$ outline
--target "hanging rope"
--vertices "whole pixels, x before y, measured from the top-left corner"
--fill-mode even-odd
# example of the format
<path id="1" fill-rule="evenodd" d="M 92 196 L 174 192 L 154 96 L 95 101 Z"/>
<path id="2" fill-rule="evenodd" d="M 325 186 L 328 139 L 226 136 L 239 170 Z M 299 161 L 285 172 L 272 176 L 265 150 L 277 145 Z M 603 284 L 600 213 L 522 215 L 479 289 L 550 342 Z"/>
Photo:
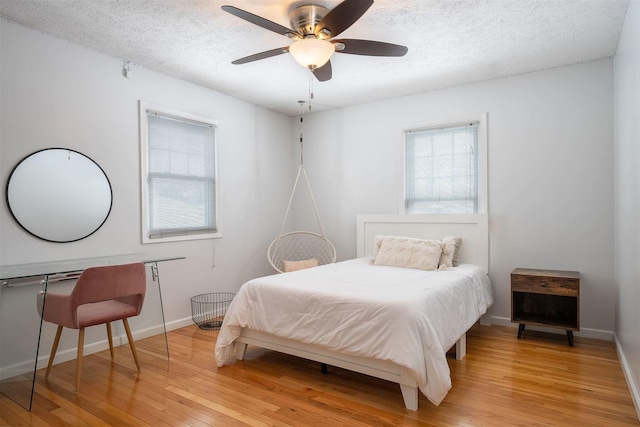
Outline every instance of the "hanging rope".
<path id="1" fill-rule="evenodd" d="M 320 265 L 335 262 L 336 256 L 335 247 L 326 237 L 315 198 L 304 166 L 304 136 L 303 129 L 304 101 L 298 101 L 300 106 L 300 163 L 298 172 L 283 221 L 279 236 L 269 246 L 268 253 L 270 264 L 279 272 L 285 272 L 287 261 L 304 261 L 312 265 Z M 320 234 L 308 231 L 296 231 L 283 234 L 296 190 L 301 177 L 304 177 L 310 196 L 320 231 Z M 312 83 L 310 83 L 309 96 L 310 101 L 313 97 L 312 88 Z M 309 112 L 311 107 L 309 104 Z"/>

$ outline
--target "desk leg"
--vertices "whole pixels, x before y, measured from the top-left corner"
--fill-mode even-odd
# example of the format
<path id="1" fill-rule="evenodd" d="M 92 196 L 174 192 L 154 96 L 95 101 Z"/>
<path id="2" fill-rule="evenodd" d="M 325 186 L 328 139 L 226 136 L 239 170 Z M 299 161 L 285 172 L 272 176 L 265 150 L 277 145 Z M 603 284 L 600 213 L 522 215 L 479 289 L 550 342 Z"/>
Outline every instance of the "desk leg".
<path id="1" fill-rule="evenodd" d="M 38 331 L 38 342 L 36 345 L 36 358 L 33 364 L 33 375 L 31 378 L 31 390 L 29 396 L 29 407 L 25 408 L 31 413 L 31 408 L 33 404 L 33 394 L 35 390 L 36 386 L 36 374 L 38 371 L 38 357 L 40 354 L 40 340 L 42 337 L 42 324 L 44 323 L 44 319 L 40 315 L 40 328 Z M 47 302 L 47 288 L 49 285 L 49 276 L 46 274 L 42 280 L 42 289 L 40 292 L 44 293 L 44 298 L 42 298 L 42 311 L 44 314 L 44 308 Z M 48 356 L 53 358 L 53 355 Z M 17 401 L 17 399 L 16 402 L 21 403 Z"/>
<path id="2" fill-rule="evenodd" d="M 170 356 L 168 340 L 164 311 L 162 295 L 161 288 L 160 280 L 157 263 L 153 262 L 150 266 L 151 267 L 152 275 L 153 280 L 157 282 L 158 286 L 160 304 L 165 338 L 165 342 L 167 357 L 168 360 L 170 360 Z"/>
<path id="3" fill-rule="evenodd" d="M 29 404 L 28 411 L 32 410 L 33 397 L 35 388 L 36 375 L 38 367 L 39 348 L 41 340 L 43 323 L 44 323 L 43 316 L 40 316 L 40 325 L 39 329 L 34 366 L 31 389 L 29 400 Z M 43 287 L 41 292 L 45 295 L 42 301 L 42 306 L 41 309 L 43 314 L 46 303 L 46 296 L 49 278 L 46 274 L 42 282 Z M 51 354 L 50 357 L 54 357 Z"/>

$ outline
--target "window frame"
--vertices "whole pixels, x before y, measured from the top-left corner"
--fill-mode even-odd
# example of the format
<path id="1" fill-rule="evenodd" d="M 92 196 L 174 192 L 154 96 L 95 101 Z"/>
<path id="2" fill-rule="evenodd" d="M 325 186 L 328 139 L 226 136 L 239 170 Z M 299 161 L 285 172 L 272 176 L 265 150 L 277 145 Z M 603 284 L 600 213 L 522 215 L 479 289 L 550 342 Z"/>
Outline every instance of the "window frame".
<path id="1" fill-rule="evenodd" d="M 404 126 L 401 131 L 400 168 L 401 175 L 400 180 L 400 190 L 399 211 L 401 214 L 414 215 L 460 215 L 463 213 L 412 213 L 407 211 L 406 206 L 406 151 L 405 136 L 407 132 L 425 130 L 443 127 L 450 127 L 463 126 L 469 123 L 478 122 L 478 163 L 477 167 L 478 171 L 478 207 L 477 214 L 484 214 L 488 213 L 488 153 L 487 146 L 488 142 L 487 133 L 487 113 L 478 113 L 450 118 L 438 119 L 413 125 Z"/>
<path id="2" fill-rule="evenodd" d="M 219 176 L 218 138 L 219 134 L 219 122 L 213 119 L 196 115 L 175 109 L 147 102 L 140 100 L 139 105 L 140 143 L 140 177 L 141 199 L 141 235 L 143 244 L 222 238 L 222 213 L 220 201 L 221 197 L 221 186 Z M 187 121 L 200 123 L 212 126 L 214 130 L 214 145 L 213 150 L 214 162 L 215 212 L 215 222 L 216 228 L 215 232 L 193 233 L 187 233 L 183 235 L 175 235 L 151 238 L 149 237 L 150 225 L 149 215 L 150 211 L 149 176 L 149 123 L 147 115 L 148 110 Z"/>

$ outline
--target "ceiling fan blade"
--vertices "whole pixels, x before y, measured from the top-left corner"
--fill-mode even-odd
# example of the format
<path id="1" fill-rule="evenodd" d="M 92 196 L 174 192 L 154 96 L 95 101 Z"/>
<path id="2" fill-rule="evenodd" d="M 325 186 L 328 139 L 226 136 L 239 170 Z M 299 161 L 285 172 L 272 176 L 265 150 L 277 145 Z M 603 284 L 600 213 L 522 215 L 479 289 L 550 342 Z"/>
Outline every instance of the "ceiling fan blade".
<path id="1" fill-rule="evenodd" d="M 347 39 L 340 40 L 332 40 L 331 42 L 335 44 L 340 43 L 344 45 L 344 49 L 339 50 L 337 48 L 335 52 L 358 55 L 375 56 L 398 57 L 403 56 L 408 52 L 408 48 L 405 46 L 388 43 L 369 40 Z"/>
<path id="2" fill-rule="evenodd" d="M 326 64 L 321 67 L 317 68 L 313 71 L 314 76 L 320 81 L 322 82 L 330 80 L 332 77 L 332 68 L 331 63 L 329 60 Z"/>
<path id="3" fill-rule="evenodd" d="M 327 14 L 316 26 L 314 30 L 316 37 L 327 39 L 328 38 L 335 37 L 356 22 L 368 9 L 373 4 L 373 0 L 345 0 L 327 13 Z"/>
<path id="4" fill-rule="evenodd" d="M 277 33 L 283 35 L 295 35 L 296 33 L 290 29 L 274 22 L 261 17 L 233 6 L 227 5 L 223 5 L 222 9 L 227 12 L 251 23 L 266 29 Z"/>
<path id="5" fill-rule="evenodd" d="M 237 65 L 264 59 L 282 54 L 288 52 L 289 48 L 288 47 L 284 47 L 258 53 L 232 61 L 232 64 Z"/>

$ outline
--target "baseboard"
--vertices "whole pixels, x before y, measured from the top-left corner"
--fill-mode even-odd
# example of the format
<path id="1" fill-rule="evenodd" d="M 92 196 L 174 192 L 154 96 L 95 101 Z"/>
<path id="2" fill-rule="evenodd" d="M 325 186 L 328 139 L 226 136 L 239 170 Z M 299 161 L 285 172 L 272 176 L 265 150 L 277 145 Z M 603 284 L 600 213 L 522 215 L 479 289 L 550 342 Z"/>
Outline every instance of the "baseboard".
<path id="1" fill-rule="evenodd" d="M 608 341 L 613 341 L 613 331 L 609 331 L 587 328 L 581 328 L 580 331 L 573 331 L 574 336 L 590 338 Z M 510 318 L 495 316 L 491 316 L 491 324 L 516 328 L 519 324 L 511 322 Z M 525 329 L 549 333 L 552 333 L 565 335 L 567 331 L 560 329 L 543 327 L 534 325 L 527 325 Z"/>
<path id="2" fill-rule="evenodd" d="M 614 333 L 614 341 L 616 349 L 622 368 L 631 396 L 639 420 L 640 418 L 640 394 L 638 390 L 638 386 L 634 379 L 633 374 L 625 355 L 621 344 L 618 339 Z"/>
<path id="3" fill-rule="evenodd" d="M 190 317 L 186 317 L 188 318 L 185 318 L 173 321 L 166 324 L 167 331 L 170 331 L 192 325 L 194 324 L 193 319 Z"/>
<path id="4" fill-rule="evenodd" d="M 33 360 L 29 360 L 5 367 L 0 368 L 0 381 L 30 372 L 33 372 Z M 159 324 L 148 328 L 132 331 L 135 341 L 164 333 L 163 325 Z M 103 340 L 84 345 L 84 355 L 88 355 L 109 349 L 107 338 Z M 57 352 L 54 363 L 56 365 L 76 358 L 77 350 L 74 346 L 74 348 Z M 191 317 L 176 320 L 166 324 L 166 332 L 187 326 L 192 325 L 193 321 Z M 49 358 L 49 353 L 38 357 L 36 370 L 47 366 Z M 125 334 L 118 336 L 113 336 L 114 347 L 129 343 Z"/>

